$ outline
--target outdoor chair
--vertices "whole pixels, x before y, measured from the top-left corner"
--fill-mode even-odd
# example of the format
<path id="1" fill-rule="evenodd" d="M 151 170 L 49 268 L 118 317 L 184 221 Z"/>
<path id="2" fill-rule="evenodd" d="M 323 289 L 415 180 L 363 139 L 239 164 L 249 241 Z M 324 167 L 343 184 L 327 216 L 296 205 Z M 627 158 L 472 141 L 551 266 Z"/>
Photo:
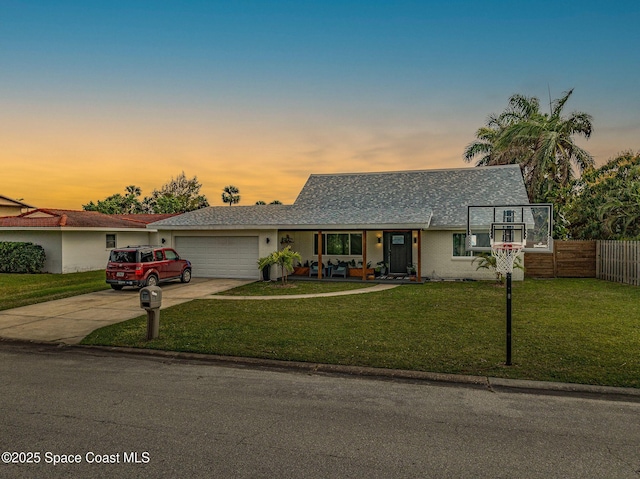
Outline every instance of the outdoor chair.
<path id="1" fill-rule="evenodd" d="M 342 276 L 347 279 L 348 273 L 348 263 L 344 262 L 339 262 L 338 265 L 333 267 L 331 273 L 331 277 L 338 276 Z"/>
<path id="2" fill-rule="evenodd" d="M 310 264 L 309 273 L 309 277 L 317 277 L 318 273 L 318 262 L 313 262 L 311 263 Z M 322 272 L 323 277 L 325 272 L 324 268 L 324 264 L 321 264 Z"/>

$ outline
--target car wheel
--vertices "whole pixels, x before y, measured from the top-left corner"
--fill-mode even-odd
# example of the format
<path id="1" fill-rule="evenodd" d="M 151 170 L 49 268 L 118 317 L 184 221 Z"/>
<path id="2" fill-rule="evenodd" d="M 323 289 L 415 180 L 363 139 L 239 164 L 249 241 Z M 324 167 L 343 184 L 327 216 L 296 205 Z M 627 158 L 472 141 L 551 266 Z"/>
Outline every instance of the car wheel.
<path id="1" fill-rule="evenodd" d="M 146 286 L 157 286 L 158 282 L 158 280 L 157 276 L 153 275 L 151 275 L 147 278 L 146 282 Z"/>
<path id="2" fill-rule="evenodd" d="M 114 290 L 119 291 L 123 289 L 123 287 L 124 286 L 120 285 L 111 284 L 111 288 Z"/>
<path id="3" fill-rule="evenodd" d="M 181 282 L 184 283 L 189 283 L 191 280 L 191 270 L 189 269 L 185 269 L 182 274 L 181 277 Z"/>

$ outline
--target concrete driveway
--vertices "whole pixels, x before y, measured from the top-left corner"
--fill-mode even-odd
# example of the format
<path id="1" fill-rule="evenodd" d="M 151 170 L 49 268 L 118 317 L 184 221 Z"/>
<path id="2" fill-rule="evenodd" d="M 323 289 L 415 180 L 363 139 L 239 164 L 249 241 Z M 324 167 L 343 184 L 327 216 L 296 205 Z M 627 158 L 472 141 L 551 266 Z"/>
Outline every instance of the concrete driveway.
<path id="1" fill-rule="evenodd" d="M 107 290 L 8 310 L 0 311 L 0 338 L 51 342 L 67 344 L 76 344 L 93 331 L 104 326 L 128 320 L 146 313 L 139 305 L 139 289 L 125 289 L 121 291 Z M 190 284 L 170 283 L 161 285 L 163 296 L 162 309 L 195 299 L 208 297 L 215 293 L 253 282 L 248 280 L 194 278 Z"/>

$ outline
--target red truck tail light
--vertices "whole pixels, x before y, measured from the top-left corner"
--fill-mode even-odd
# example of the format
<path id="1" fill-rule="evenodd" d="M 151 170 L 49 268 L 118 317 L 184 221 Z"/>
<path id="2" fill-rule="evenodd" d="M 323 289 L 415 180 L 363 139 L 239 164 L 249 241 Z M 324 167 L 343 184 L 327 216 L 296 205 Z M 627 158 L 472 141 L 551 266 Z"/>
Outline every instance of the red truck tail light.
<path id="1" fill-rule="evenodd" d="M 143 275 L 143 268 L 140 264 L 140 266 L 136 266 L 135 272 L 135 276 L 138 277 L 142 277 Z"/>

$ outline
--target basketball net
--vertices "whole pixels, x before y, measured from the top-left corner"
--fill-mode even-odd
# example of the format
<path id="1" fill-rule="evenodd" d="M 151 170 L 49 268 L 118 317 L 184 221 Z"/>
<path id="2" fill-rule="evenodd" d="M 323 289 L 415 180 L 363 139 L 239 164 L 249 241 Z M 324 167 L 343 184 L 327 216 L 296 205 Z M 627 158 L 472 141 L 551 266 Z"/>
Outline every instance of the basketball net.
<path id="1" fill-rule="evenodd" d="M 510 243 L 496 242 L 491 244 L 492 255 L 496 260 L 496 272 L 505 275 L 513 272 L 514 263 L 517 256 L 523 249 L 523 244 L 519 243 Z"/>

